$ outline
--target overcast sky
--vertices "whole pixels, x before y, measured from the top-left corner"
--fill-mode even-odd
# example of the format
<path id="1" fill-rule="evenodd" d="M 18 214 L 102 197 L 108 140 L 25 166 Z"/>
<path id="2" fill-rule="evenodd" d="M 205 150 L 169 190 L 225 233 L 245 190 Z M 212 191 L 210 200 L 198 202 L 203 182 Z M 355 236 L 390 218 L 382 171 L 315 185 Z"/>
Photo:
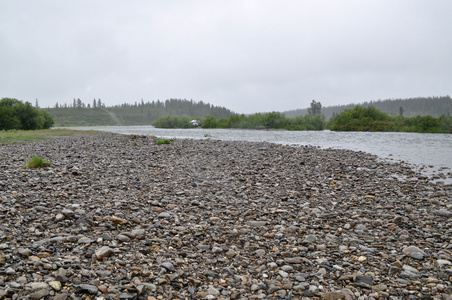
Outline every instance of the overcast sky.
<path id="1" fill-rule="evenodd" d="M 361 102 L 381 99 L 438 96 L 452 95 L 452 0 L 446 0 L 248 0 L 165 1 L 137 0 L 82 0 L 72 1 L 50 0 L 0 0 L 0 97 L 10 97 L 34 103 L 37 97 L 41 107 L 72 102 L 72 98 L 80 98 L 87 104 L 99 98 L 108 106 L 126 102 L 164 100 L 171 98 L 186 98 L 226 107 L 237 113 L 283 111 L 308 107 L 313 98 L 326 106 Z"/>

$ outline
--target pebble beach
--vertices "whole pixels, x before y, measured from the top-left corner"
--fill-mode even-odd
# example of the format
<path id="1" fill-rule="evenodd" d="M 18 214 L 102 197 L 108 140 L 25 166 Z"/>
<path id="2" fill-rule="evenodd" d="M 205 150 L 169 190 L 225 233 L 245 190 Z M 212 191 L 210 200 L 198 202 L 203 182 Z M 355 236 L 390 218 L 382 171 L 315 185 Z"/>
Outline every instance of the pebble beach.
<path id="1" fill-rule="evenodd" d="M 168 144 L 156 145 L 156 137 L 100 133 L 96 135 L 80 135 L 52 138 L 32 143 L 0 146 L 0 299 L 147 299 L 452 299 L 452 186 L 435 183 L 403 162 L 386 162 L 371 154 L 339 149 L 323 149 L 311 146 L 290 146 L 259 142 L 177 139 Z M 52 163 L 48 168 L 22 168 L 34 153 Z"/>

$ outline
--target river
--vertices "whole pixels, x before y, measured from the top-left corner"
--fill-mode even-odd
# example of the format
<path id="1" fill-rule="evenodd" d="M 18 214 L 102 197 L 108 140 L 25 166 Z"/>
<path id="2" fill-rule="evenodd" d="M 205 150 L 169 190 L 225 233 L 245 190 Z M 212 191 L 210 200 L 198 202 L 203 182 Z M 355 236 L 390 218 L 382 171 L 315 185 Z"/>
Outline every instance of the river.
<path id="1" fill-rule="evenodd" d="M 93 127 L 70 127 L 70 129 L 85 130 L 95 130 L 125 134 L 148 135 L 163 138 L 169 138 L 212 139 L 238 141 L 262 141 L 290 145 L 307 145 L 318 146 L 322 148 L 339 148 L 365 152 L 376 155 L 385 160 L 404 161 L 417 170 L 432 178 L 434 181 L 447 184 L 452 184 L 452 134 L 397 133 L 393 132 L 344 132 L 322 131 L 291 131 L 220 129 L 204 129 L 200 128 L 186 129 L 161 129 L 150 126 L 97 126 Z"/>

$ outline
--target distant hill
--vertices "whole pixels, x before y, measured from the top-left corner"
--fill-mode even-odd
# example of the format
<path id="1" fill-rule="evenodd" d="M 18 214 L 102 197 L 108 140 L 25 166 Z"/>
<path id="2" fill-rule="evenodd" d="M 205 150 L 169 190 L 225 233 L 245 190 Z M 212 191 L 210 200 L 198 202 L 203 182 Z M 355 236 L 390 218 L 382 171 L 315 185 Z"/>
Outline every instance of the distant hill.
<path id="1" fill-rule="evenodd" d="M 228 118 L 233 112 L 223 107 L 215 106 L 201 101 L 197 102 L 192 100 L 180 99 L 169 99 L 165 101 L 137 102 L 133 104 L 126 103 L 119 105 L 108 107 L 99 99 L 87 104 L 79 99 L 74 99 L 73 103 L 69 105 L 66 104 L 62 105 L 56 104 L 54 108 L 45 109 L 53 116 L 56 127 L 77 126 L 97 126 L 120 125 L 149 125 L 155 120 L 164 115 L 184 115 L 195 118 L 201 118 L 210 115 L 220 118 Z"/>
<path id="2" fill-rule="evenodd" d="M 322 115 L 324 115 L 327 120 L 333 116 L 333 114 L 338 114 L 348 109 L 351 109 L 357 105 L 360 105 L 366 107 L 372 106 L 391 115 L 397 115 L 402 112 L 403 116 L 419 116 L 430 115 L 434 117 L 439 117 L 442 115 L 448 115 L 452 114 L 452 99 L 448 96 L 443 96 L 439 97 L 423 97 L 404 99 L 389 99 L 366 102 L 355 104 L 351 104 L 336 106 L 322 107 Z M 302 115 L 308 114 L 308 108 L 303 109 L 297 109 L 284 112 L 286 117 L 291 118 Z"/>
<path id="3" fill-rule="evenodd" d="M 74 99 L 72 104 L 56 104 L 54 108 L 45 108 L 53 116 L 56 127 L 83 126 L 131 125 L 149 125 L 155 120 L 162 116 L 171 115 L 188 116 L 194 118 L 201 118 L 211 115 L 218 119 L 231 117 L 235 113 L 224 107 L 215 106 L 201 101 L 197 102 L 192 100 L 180 99 L 169 99 L 165 101 L 159 101 L 145 102 L 142 100 L 133 104 L 127 103 L 108 107 L 99 99 L 87 104 L 79 99 Z M 438 117 L 442 115 L 450 115 L 452 112 L 452 99 L 448 96 L 436 97 L 401 99 L 391 99 L 336 106 L 323 107 L 321 112 L 328 121 L 334 114 L 338 114 L 347 109 L 351 109 L 358 105 L 365 107 L 372 106 L 391 115 L 397 115 L 401 113 L 405 116 L 430 115 L 434 117 Z M 303 116 L 308 114 L 308 108 L 287 111 L 283 112 L 287 118 L 293 118 L 301 115 Z"/>

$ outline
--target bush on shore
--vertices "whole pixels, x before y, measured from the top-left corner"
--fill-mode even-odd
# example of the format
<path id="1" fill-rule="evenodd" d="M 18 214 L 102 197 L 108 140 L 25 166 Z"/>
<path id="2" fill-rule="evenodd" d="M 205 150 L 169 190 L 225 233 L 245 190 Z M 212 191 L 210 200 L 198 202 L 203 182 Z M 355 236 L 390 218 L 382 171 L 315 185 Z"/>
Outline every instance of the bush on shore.
<path id="1" fill-rule="evenodd" d="M 321 130 L 325 129 L 325 119 L 320 115 L 310 115 L 302 116 L 292 119 L 286 118 L 283 113 L 275 112 L 269 113 L 259 113 L 247 116 L 243 114 L 239 115 L 232 115 L 228 118 L 217 119 L 213 116 L 208 116 L 202 119 L 202 128 L 219 128 L 226 129 L 230 128 L 241 129 L 275 129 L 298 130 Z M 189 117 L 183 116 L 168 115 L 159 118 L 153 125 L 158 128 L 192 128 Z M 199 119 L 194 117 L 193 119 Z"/>
<path id="2" fill-rule="evenodd" d="M 193 127 L 191 123 L 190 124 L 191 119 L 187 116 L 166 115 L 161 117 L 154 122 L 153 125 L 154 126 L 158 128 L 189 128 Z"/>
<path id="3" fill-rule="evenodd" d="M 335 131 L 373 131 L 396 132 L 440 133 L 452 133 L 452 118 L 444 115 L 438 118 L 430 116 L 402 117 L 404 116 L 391 116 L 373 107 L 365 108 L 361 106 L 357 106 L 352 109 L 347 110 L 339 114 L 332 117 L 328 123 L 328 129 Z"/>
<path id="4" fill-rule="evenodd" d="M 27 130 L 50 129 L 54 124 L 53 117 L 46 111 L 34 107 L 28 102 L 23 103 L 23 102 L 13 98 L 2 98 L 0 101 L 0 130 L 9 130 L 14 129 Z"/>

